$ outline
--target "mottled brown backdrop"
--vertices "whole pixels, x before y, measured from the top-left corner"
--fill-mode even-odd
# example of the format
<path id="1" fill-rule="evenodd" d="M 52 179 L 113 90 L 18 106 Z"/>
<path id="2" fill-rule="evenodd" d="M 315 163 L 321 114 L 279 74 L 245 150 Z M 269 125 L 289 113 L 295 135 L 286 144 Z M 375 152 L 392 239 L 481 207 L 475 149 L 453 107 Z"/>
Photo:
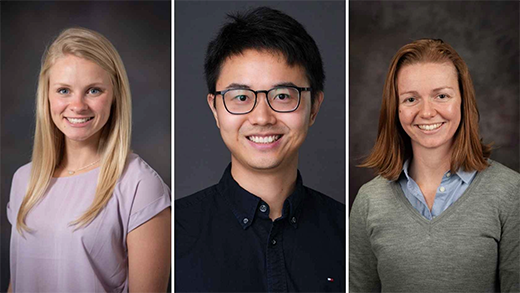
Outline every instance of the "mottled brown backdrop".
<path id="1" fill-rule="evenodd" d="M 439 38 L 452 45 L 467 63 L 474 83 L 480 116 L 480 130 L 485 143 L 494 142 L 495 149 L 491 158 L 517 171 L 520 170 L 519 159 L 520 155 L 519 142 L 519 3 L 511 2 L 462 1 L 458 2 L 424 1 L 407 2 L 403 1 L 365 2 L 350 1 L 349 6 L 349 89 L 349 192 L 351 205 L 360 187 L 374 177 L 373 171 L 356 167 L 369 153 L 375 142 L 384 80 L 392 57 L 401 46 L 420 38 Z"/>

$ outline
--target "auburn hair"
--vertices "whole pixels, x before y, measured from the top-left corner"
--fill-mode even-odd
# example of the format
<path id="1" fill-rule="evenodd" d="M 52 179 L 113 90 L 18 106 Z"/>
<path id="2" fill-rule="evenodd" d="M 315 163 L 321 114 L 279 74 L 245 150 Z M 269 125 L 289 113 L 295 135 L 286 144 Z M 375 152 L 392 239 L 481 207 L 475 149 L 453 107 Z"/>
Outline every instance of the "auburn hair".
<path id="1" fill-rule="evenodd" d="M 455 134 L 452 149 L 450 171 L 455 172 L 462 167 L 465 171 L 482 170 L 488 166 L 487 160 L 491 152 L 491 147 L 482 143 L 479 132 L 479 113 L 477 107 L 474 88 L 467 65 L 455 50 L 448 44 L 439 39 L 420 39 L 401 47 L 392 59 L 384 84 L 378 129 L 377 140 L 370 154 L 359 167 L 374 168 L 378 174 L 389 180 L 397 180 L 401 172 L 405 160 L 412 156 L 411 140 L 402 127 L 398 117 L 398 103 L 397 80 L 398 72 L 403 66 L 420 63 L 442 63 L 451 62 L 457 70 L 459 89 L 461 94 L 461 121 Z"/>
<path id="2" fill-rule="evenodd" d="M 61 32 L 44 54 L 42 60 L 36 97 L 36 123 L 32 156 L 31 174 L 26 193 L 19 210 L 17 218 L 17 231 L 23 235 L 23 231 L 32 231 L 25 223 L 26 216 L 36 204 L 43 199 L 55 170 L 60 164 L 63 158 L 65 135 L 56 127 L 51 118 L 49 102 L 49 71 L 58 59 L 68 55 L 72 55 L 94 62 L 108 72 L 111 78 L 114 98 L 110 113 L 110 117 L 101 131 L 101 136 L 98 147 L 98 151 L 101 155 L 100 171 L 94 199 L 90 207 L 77 219 L 71 223 L 76 229 L 89 224 L 104 208 L 111 197 L 116 184 L 123 172 L 130 151 L 131 131 L 131 97 L 130 88 L 126 71 L 119 54 L 110 41 L 97 32 L 83 28 L 70 28 Z"/>

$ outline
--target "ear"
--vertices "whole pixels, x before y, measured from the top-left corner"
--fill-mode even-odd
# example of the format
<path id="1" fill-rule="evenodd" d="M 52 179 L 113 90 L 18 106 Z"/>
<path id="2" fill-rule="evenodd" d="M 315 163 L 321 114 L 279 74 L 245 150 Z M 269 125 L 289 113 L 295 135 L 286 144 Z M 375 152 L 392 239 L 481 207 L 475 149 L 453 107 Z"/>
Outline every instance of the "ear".
<path id="1" fill-rule="evenodd" d="M 314 123 L 320 108 L 324 98 L 324 93 L 321 91 L 317 93 L 313 104 L 311 108 L 310 118 L 309 122 L 309 126 L 313 125 Z"/>
<path id="2" fill-rule="evenodd" d="M 220 128 L 219 123 L 218 114 L 216 108 L 215 97 L 216 96 L 212 94 L 208 94 L 207 97 L 208 106 L 209 106 L 214 116 L 216 123 L 217 127 Z"/>

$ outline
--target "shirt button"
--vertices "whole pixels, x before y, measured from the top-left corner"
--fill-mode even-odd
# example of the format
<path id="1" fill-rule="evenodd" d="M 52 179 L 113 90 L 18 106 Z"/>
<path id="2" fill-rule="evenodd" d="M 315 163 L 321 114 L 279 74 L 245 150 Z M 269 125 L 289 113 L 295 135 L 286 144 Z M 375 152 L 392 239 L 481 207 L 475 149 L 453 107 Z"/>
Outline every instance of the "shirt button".
<path id="1" fill-rule="evenodd" d="M 446 188 L 445 190 L 445 187 L 440 187 L 439 191 L 440 189 L 440 192 L 445 192 Z"/>
<path id="2" fill-rule="evenodd" d="M 291 221 L 294 225 L 297 221 L 295 217 L 292 217 Z"/>
<path id="3" fill-rule="evenodd" d="M 244 224 L 247 224 L 249 222 L 248 218 L 244 218 L 243 221 Z"/>
<path id="4" fill-rule="evenodd" d="M 262 204 L 259 209 L 260 209 L 260 211 L 264 213 L 265 211 L 266 213 L 267 209 L 266 205 Z"/>
<path id="5" fill-rule="evenodd" d="M 273 239 L 271 243 L 273 244 L 271 245 L 276 245 L 276 243 L 277 243 L 275 239 Z"/>
<path id="6" fill-rule="evenodd" d="M 450 177 L 451 175 L 451 173 L 449 172 L 447 172 L 446 177 Z"/>

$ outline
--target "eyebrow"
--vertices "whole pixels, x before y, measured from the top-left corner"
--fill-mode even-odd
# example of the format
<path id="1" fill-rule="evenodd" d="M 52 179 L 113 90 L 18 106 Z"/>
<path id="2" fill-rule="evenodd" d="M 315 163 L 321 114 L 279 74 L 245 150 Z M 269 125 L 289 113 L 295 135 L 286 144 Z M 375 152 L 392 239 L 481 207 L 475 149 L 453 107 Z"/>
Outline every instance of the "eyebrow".
<path id="1" fill-rule="evenodd" d="M 96 87 L 94 86 L 101 87 L 105 88 L 107 86 L 101 82 L 95 82 L 90 84 L 89 84 L 84 88 Z M 64 87 L 70 87 L 72 86 L 66 83 L 55 83 L 51 85 L 53 86 Z"/>
<path id="2" fill-rule="evenodd" d="M 245 84 L 233 83 L 229 84 L 225 89 L 250 89 L 250 86 Z"/>
<path id="3" fill-rule="evenodd" d="M 249 85 L 236 83 L 231 83 L 225 88 L 228 89 L 251 89 L 251 87 Z M 298 87 L 298 86 L 291 82 L 282 82 L 280 83 L 275 84 L 270 88 L 283 87 Z"/>
<path id="4" fill-rule="evenodd" d="M 436 88 L 431 91 L 432 92 L 438 92 L 444 89 L 448 89 L 453 90 L 453 88 L 448 86 L 444 86 L 442 87 Z M 408 92 L 399 93 L 399 96 L 407 94 L 418 94 L 418 92 L 416 91 L 406 91 Z"/>
<path id="5" fill-rule="evenodd" d="M 448 86 L 444 86 L 446 87 L 440 87 L 432 90 L 432 92 L 436 92 L 440 91 L 444 89 L 448 89 L 453 90 L 453 88 Z"/>

